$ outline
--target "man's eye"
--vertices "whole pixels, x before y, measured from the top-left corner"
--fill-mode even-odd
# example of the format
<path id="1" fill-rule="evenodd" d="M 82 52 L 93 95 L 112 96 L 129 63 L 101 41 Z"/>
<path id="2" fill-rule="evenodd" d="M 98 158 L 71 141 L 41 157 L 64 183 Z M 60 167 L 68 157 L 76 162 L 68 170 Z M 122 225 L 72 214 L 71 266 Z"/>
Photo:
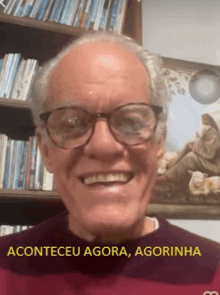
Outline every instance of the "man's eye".
<path id="1" fill-rule="evenodd" d="M 132 131 L 138 130 L 142 128 L 143 128 L 143 122 L 140 120 L 136 118 L 127 117 L 125 118 L 120 118 L 117 122 L 118 127 L 120 127 L 124 128 L 124 129 L 129 131 L 130 129 L 130 131 L 134 130 Z"/>

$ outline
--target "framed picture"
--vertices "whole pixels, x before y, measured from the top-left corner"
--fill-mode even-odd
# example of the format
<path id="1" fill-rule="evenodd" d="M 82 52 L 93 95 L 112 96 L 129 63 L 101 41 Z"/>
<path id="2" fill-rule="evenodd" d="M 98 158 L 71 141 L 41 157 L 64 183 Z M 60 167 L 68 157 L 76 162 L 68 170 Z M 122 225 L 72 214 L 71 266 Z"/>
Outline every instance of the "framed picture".
<path id="1" fill-rule="evenodd" d="M 167 126 L 167 135 L 165 153 L 158 170 L 158 180 L 152 198 L 151 203 L 148 209 L 148 213 L 156 213 L 167 218 L 195 218 L 220 219 L 220 108 L 220 67 L 177 60 L 164 58 L 164 74 L 168 88 L 169 104 L 169 108 Z"/>

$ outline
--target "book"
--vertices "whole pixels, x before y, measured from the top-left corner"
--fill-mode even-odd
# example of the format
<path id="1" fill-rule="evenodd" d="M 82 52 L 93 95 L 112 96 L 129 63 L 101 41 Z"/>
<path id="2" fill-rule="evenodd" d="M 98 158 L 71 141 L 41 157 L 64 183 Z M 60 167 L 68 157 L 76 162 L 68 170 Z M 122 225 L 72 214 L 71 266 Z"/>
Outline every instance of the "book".
<path id="1" fill-rule="evenodd" d="M 2 79 L 0 94 L 0 97 L 4 97 L 5 89 L 7 85 L 9 74 L 10 76 L 10 69 L 12 62 L 13 64 L 14 55 L 10 53 L 9 55 L 8 53 L 7 61 L 4 71 L 4 73 Z"/>
<path id="2" fill-rule="evenodd" d="M 25 189 L 26 185 L 26 177 L 27 163 L 28 153 L 28 149 L 29 141 L 24 141 L 24 145 L 23 146 L 21 160 L 19 169 L 20 173 L 19 172 L 18 187 L 16 188 L 21 189 Z"/>
<path id="3" fill-rule="evenodd" d="M 12 162 L 13 154 L 14 144 L 15 140 L 11 139 L 9 140 L 8 141 L 7 152 L 6 159 L 5 176 L 4 183 L 4 187 L 5 189 L 9 189 L 10 185 L 10 179 L 11 181 L 10 175 L 11 177 Z"/>
<path id="4" fill-rule="evenodd" d="M 74 21 L 72 25 L 75 27 L 78 27 L 80 24 L 81 17 L 85 8 L 86 2 L 86 0 L 81 0 L 79 3 L 77 11 L 75 17 Z"/>
<path id="5" fill-rule="evenodd" d="M 30 19 L 31 18 L 35 18 L 38 10 L 40 6 L 41 2 L 41 0 L 36 0 L 33 6 L 32 5 L 32 9 L 30 13 L 29 14 Z"/>
<path id="6" fill-rule="evenodd" d="M 24 69 L 26 65 L 26 61 L 23 59 L 22 59 L 19 65 L 18 72 L 17 70 L 16 76 L 14 80 L 14 84 L 13 82 L 10 98 L 17 99 L 20 97 L 19 94 L 19 89 L 22 77 L 23 77 Z"/>
<path id="7" fill-rule="evenodd" d="M 16 0 L 14 4 L 8 13 L 9 14 L 13 15 L 16 9 L 19 4 L 20 0 Z"/>
<path id="8" fill-rule="evenodd" d="M 13 183 L 12 187 L 13 189 L 17 189 L 18 188 L 18 184 L 20 173 L 20 168 L 22 155 L 24 143 L 24 141 L 20 140 L 19 139 L 17 146 L 18 144 L 17 149 L 17 153 L 15 169 Z"/>
<path id="9" fill-rule="evenodd" d="M 55 13 L 60 1 L 61 0 L 55 0 L 54 3 L 53 7 L 50 14 L 48 18 L 48 22 L 49 21 L 53 22 Z"/>
<path id="10" fill-rule="evenodd" d="M 16 0 L 11 0 L 13 1 L 10 1 L 8 6 L 6 8 L 4 12 L 5 13 L 10 14 L 12 10 L 14 5 L 15 5 Z"/>
<path id="11" fill-rule="evenodd" d="M 3 63 L 4 59 L 0 59 L 0 73 L 1 73 L 3 65 Z"/>
<path id="12" fill-rule="evenodd" d="M 42 21 L 47 21 L 52 9 L 54 4 L 54 0 L 50 0 L 47 7 L 46 8 L 45 14 L 44 15 Z"/>
<path id="13" fill-rule="evenodd" d="M 67 22 L 66 20 L 65 24 L 73 26 L 71 25 L 73 25 L 73 21 L 74 21 L 77 10 L 80 2 L 78 1 L 80 0 L 76 0 L 73 2 L 69 2 L 71 3 L 70 7 L 70 11 L 69 9 L 70 13 L 68 17 L 67 15 Z"/>
<path id="14" fill-rule="evenodd" d="M 46 1 L 42 1 L 39 8 L 35 18 L 39 20 L 42 20 L 44 15 L 46 11 L 46 9 L 50 0 L 44 0 Z"/>
<path id="15" fill-rule="evenodd" d="M 65 0 L 59 0 L 59 3 L 56 9 L 53 20 L 54 22 L 58 22 L 59 20 L 60 15 L 62 11 L 62 10 Z"/>
<path id="16" fill-rule="evenodd" d="M 12 54 L 13 58 L 12 56 L 12 60 L 11 63 L 8 69 L 8 72 L 7 79 L 4 85 L 4 89 L 2 95 L 2 97 L 6 97 L 8 89 L 10 83 L 11 75 L 12 77 L 14 67 L 16 62 L 16 58 L 17 58 L 16 54 Z"/>
<path id="17" fill-rule="evenodd" d="M 30 170 L 29 185 L 29 189 L 34 189 L 35 177 L 36 163 L 37 147 L 37 141 L 35 136 L 34 135 L 32 143 L 31 156 Z"/>
<path id="18" fill-rule="evenodd" d="M 99 0 L 94 0 L 94 3 L 93 8 L 91 12 L 91 16 L 88 28 L 90 30 L 92 30 L 94 25 L 95 21 L 99 6 L 100 3 Z"/>
<path id="19" fill-rule="evenodd" d="M 101 0 L 99 4 L 99 5 L 96 17 L 93 28 L 93 30 L 98 31 L 101 18 L 104 4 L 105 0 Z"/>
<path id="20" fill-rule="evenodd" d="M 109 22 L 106 27 L 106 30 L 112 32 L 113 32 L 117 16 L 118 13 L 119 3 L 120 0 L 114 0 L 111 12 L 111 18 L 110 16 Z"/>
<path id="21" fill-rule="evenodd" d="M 119 10 L 116 20 L 114 28 L 114 32 L 119 33 L 121 33 L 124 20 L 126 10 L 127 0 L 120 0 L 119 9 Z"/>
<path id="22" fill-rule="evenodd" d="M 13 86 L 16 75 L 21 59 L 21 54 L 15 54 L 14 59 L 13 65 L 11 67 L 8 84 L 6 87 L 5 92 L 5 97 L 8 98 L 10 97 L 12 88 Z"/>
<path id="23" fill-rule="evenodd" d="M 59 22 L 60 24 L 64 24 L 68 17 L 67 17 L 70 13 L 70 7 L 72 0 L 66 0 L 64 5 L 63 10 L 60 16 Z"/>
<path id="24" fill-rule="evenodd" d="M 112 0 L 105 0 L 104 3 L 102 14 L 99 25 L 99 29 L 100 31 L 104 31 L 105 29 L 106 24 L 107 20 L 108 12 L 110 7 L 111 1 Z"/>
<path id="25" fill-rule="evenodd" d="M 44 165 L 43 172 L 43 182 L 42 189 L 48 191 L 52 191 L 53 185 L 53 173 L 49 173 Z"/>
<path id="26" fill-rule="evenodd" d="M 33 146 L 33 136 L 30 136 L 29 139 L 29 143 L 28 156 L 27 165 L 26 180 L 26 190 L 28 190 L 29 189 L 30 177 L 31 160 L 31 153 Z"/>
<path id="27" fill-rule="evenodd" d="M 8 137 L 4 134 L 0 134 L 0 189 L 4 188 L 3 187 L 4 179 L 5 169 L 6 157 L 7 145 Z"/>
<path id="28" fill-rule="evenodd" d="M 6 8 L 9 2 L 9 0 L 0 0 L 0 12 L 4 12 L 4 11 Z"/>
<path id="29" fill-rule="evenodd" d="M 3 79 L 5 72 L 5 70 L 8 58 L 8 54 L 7 53 L 4 57 L 3 62 L 1 69 L 0 78 L 0 93 L 1 91 Z"/>
<path id="30" fill-rule="evenodd" d="M 30 11 L 34 8 L 33 7 L 35 0 L 27 0 L 26 4 L 25 5 L 22 13 L 21 16 L 27 16 L 32 12 Z"/>
<path id="31" fill-rule="evenodd" d="M 17 147 L 18 149 L 18 140 L 14 140 L 14 144 L 12 152 L 12 156 L 10 166 L 11 164 L 10 177 L 9 175 L 10 179 L 8 188 L 11 189 L 13 189 L 14 179 L 15 172 L 15 168 L 17 160 L 18 151 Z"/>
<path id="32" fill-rule="evenodd" d="M 11 13 L 12 15 L 17 16 L 19 15 L 21 8 L 22 10 L 22 5 L 24 1 L 25 0 L 19 0 L 18 3 L 17 7 L 14 9 L 13 13 Z"/>
<path id="33" fill-rule="evenodd" d="M 81 27 L 84 28 L 88 29 L 89 19 L 90 21 L 91 13 L 93 8 L 94 2 L 94 0 L 90 0 L 87 2 L 87 6 L 85 11 L 86 17 L 85 21 L 84 18 L 81 23 Z"/>
<path id="34" fill-rule="evenodd" d="M 39 147 L 37 147 L 36 165 L 35 172 L 35 178 L 34 189 L 38 190 L 42 189 L 41 176 L 40 174 L 42 173 L 42 158 Z"/>
<path id="35" fill-rule="evenodd" d="M 89 10 L 92 2 L 91 0 L 87 0 L 86 4 L 85 5 L 84 9 L 82 13 L 82 16 L 81 17 L 79 26 L 82 28 L 86 25 L 85 24 Z"/>
<path id="36" fill-rule="evenodd" d="M 28 74 L 27 73 L 27 78 L 22 97 L 23 100 L 28 100 L 29 96 L 28 96 L 31 86 L 31 84 L 33 80 L 33 78 L 37 70 L 38 66 L 38 61 L 36 60 L 31 60 L 31 63 Z"/>

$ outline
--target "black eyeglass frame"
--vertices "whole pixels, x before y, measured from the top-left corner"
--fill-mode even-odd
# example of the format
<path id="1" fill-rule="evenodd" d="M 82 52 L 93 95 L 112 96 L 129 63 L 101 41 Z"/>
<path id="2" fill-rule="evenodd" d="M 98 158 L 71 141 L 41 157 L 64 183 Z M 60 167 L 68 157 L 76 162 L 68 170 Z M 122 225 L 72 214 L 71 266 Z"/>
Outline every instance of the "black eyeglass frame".
<path id="1" fill-rule="evenodd" d="M 156 129 L 158 121 L 158 117 L 161 112 L 163 111 L 163 107 L 162 106 L 158 106 L 145 103 L 129 103 L 120 106 L 115 109 L 111 112 L 107 112 L 107 113 L 103 112 L 97 113 L 91 113 L 84 109 L 80 107 L 72 106 L 65 106 L 59 107 L 50 111 L 43 113 L 39 115 L 40 119 L 44 122 L 44 126 L 46 129 L 48 135 L 53 143 L 60 148 L 65 149 L 70 149 L 58 145 L 52 138 L 48 129 L 47 124 L 49 117 L 54 111 L 64 109 L 75 109 L 83 111 L 88 114 L 90 118 L 92 121 L 92 131 L 89 137 L 86 141 L 86 142 L 79 146 L 75 147 L 72 149 L 76 149 L 81 147 L 87 144 L 91 138 L 94 132 L 95 126 L 97 119 L 102 118 L 106 119 L 108 126 L 108 127 L 116 141 L 117 141 L 126 145 L 126 143 L 117 139 L 114 134 L 109 123 L 111 117 L 113 113 L 124 107 L 134 105 L 144 105 L 149 107 L 154 111 L 156 119 L 156 123 L 153 132 L 154 133 Z M 136 144 L 134 144 L 131 146 L 139 145 L 140 143 Z M 146 139 L 146 140 L 141 143 L 143 143 L 150 139 Z M 127 144 L 128 145 L 130 146 L 131 144 Z"/>

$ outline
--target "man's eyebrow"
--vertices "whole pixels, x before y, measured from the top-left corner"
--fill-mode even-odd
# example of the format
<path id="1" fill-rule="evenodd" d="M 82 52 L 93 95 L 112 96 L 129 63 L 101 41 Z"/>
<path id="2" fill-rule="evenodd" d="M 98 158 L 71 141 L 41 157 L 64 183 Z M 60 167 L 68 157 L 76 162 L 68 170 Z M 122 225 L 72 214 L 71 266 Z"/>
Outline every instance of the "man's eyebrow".
<path id="1" fill-rule="evenodd" d="M 74 100 L 70 99 L 72 100 L 63 100 L 57 104 L 54 104 L 53 109 L 59 108 L 60 107 L 77 106 L 82 108 L 86 108 L 85 107 L 81 102 Z"/>

